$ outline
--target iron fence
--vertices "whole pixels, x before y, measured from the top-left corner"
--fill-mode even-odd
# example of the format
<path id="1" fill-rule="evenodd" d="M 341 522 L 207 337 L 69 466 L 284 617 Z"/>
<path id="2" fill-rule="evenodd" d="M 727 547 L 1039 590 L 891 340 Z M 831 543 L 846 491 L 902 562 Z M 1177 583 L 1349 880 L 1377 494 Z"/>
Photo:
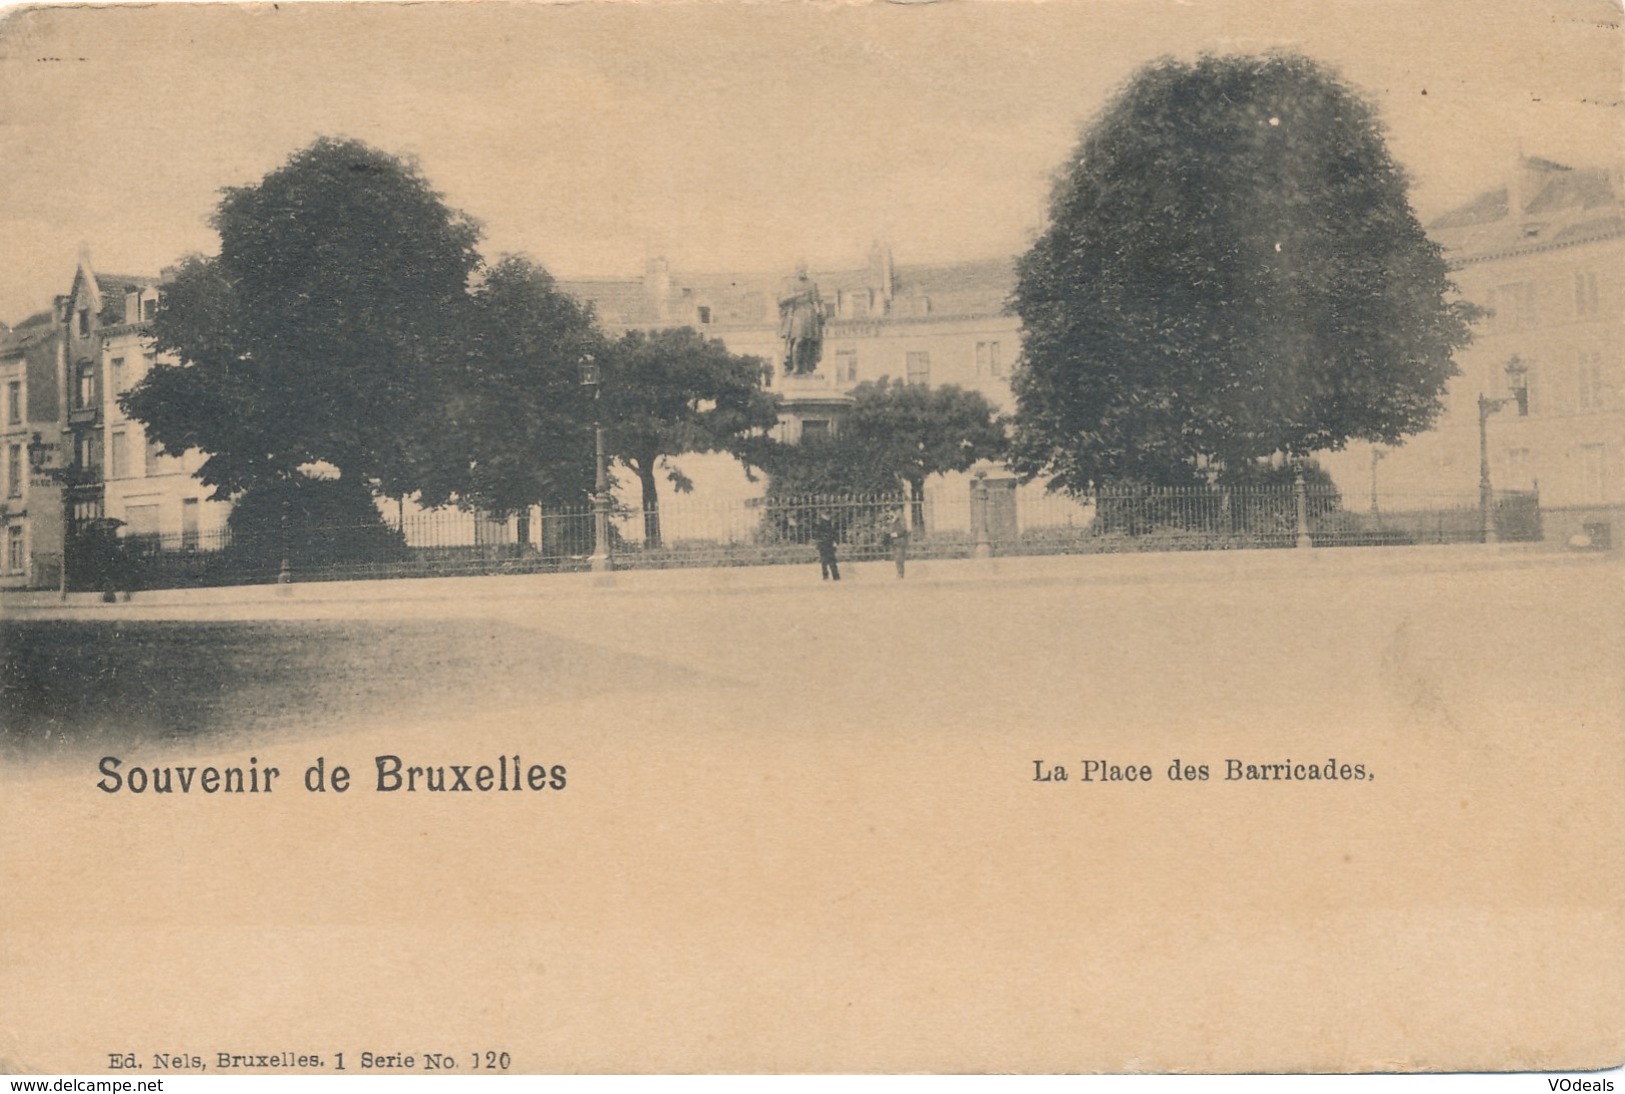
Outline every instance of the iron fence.
<path id="1" fill-rule="evenodd" d="M 1348 510 L 1335 490 L 1321 487 L 1189 488 L 1105 490 L 1080 498 L 977 484 L 968 489 L 928 491 L 919 499 L 897 495 L 774 497 L 710 503 L 682 497 L 663 502 L 656 522 L 634 507 L 616 507 L 610 520 L 611 554 L 617 570 L 813 563 L 819 538 L 829 537 L 844 560 L 877 559 L 890 553 L 889 530 L 901 514 L 911 527 L 908 552 L 915 558 L 1295 548 L 1305 533 L 1312 547 L 1467 543 L 1485 540 L 1485 520 L 1477 496 L 1391 495 L 1366 509 Z M 76 521 L 69 534 L 69 587 L 110 591 L 170 587 L 380 578 L 586 571 L 594 551 L 594 510 L 584 507 L 546 509 L 504 518 L 453 509 L 404 514 L 372 523 L 321 528 L 245 541 L 226 528 L 161 536 L 132 534 L 108 521 Z M 1541 533 L 1539 498 L 1531 492 L 1497 493 L 1490 519 L 1496 538 L 1507 542 L 1539 540 Z"/>

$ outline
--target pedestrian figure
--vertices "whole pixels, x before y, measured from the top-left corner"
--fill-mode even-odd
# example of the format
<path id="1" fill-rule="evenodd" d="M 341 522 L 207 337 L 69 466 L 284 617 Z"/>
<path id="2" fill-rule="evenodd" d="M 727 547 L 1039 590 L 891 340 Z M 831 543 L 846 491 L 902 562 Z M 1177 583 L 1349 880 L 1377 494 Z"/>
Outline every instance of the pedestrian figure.
<path id="1" fill-rule="evenodd" d="M 822 579 L 840 580 L 836 546 L 836 534 L 834 526 L 829 521 L 820 521 L 815 530 L 815 541 L 819 557 Z"/>
<path id="2" fill-rule="evenodd" d="M 898 579 L 904 579 L 909 542 L 909 528 L 903 511 L 898 511 L 885 534 L 885 538 L 890 545 Z"/>

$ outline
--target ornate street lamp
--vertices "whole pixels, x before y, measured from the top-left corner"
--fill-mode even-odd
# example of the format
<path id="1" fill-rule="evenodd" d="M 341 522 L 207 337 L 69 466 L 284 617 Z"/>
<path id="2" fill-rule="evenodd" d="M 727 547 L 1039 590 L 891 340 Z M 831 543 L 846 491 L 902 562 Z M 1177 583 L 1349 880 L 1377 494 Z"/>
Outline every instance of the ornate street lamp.
<path id="1" fill-rule="evenodd" d="M 613 560 L 609 534 L 609 502 L 606 459 L 600 409 L 601 367 L 592 353 L 584 353 L 579 360 L 580 384 L 592 388 L 595 447 L 595 485 L 592 500 L 594 527 L 594 549 L 590 562 L 592 573 L 607 573 L 613 569 Z"/>
<path id="2" fill-rule="evenodd" d="M 1499 542 L 1495 526 L 1493 507 L 1493 491 L 1490 475 L 1487 441 L 1487 422 L 1490 415 L 1499 411 L 1510 402 L 1516 402 L 1520 416 L 1527 416 L 1529 407 L 1527 382 L 1528 368 L 1515 354 L 1508 361 L 1505 367 L 1510 395 L 1505 397 L 1493 398 L 1480 394 L 1478 398 L 1478 419 L 1480 466 L 1479 486 L 1482 539 L 1485 543 Z"/>

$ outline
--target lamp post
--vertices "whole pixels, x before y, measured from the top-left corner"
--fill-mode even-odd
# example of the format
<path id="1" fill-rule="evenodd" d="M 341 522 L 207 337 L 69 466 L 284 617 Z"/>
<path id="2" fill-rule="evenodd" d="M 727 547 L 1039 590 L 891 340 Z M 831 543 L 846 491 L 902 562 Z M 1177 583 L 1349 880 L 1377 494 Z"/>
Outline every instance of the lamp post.
<path id="1" fill-rule="evenodd" d="M 988 559 L 992 557 L 992 548 L 990 540 L 988 507 L 989 501 L 989 491 L 985 470 L 976 470 L 972 485 L 972 513 L 975 541 L 971 557 L 978 559 Z"/>
<path id="2" fill-rule="evenodd" d="M 590 562 L 592 573 L 606 573 L 613 570 L 613 560 L 609 534 L 609 501 L 607 485 L 607 472 L 600 406 L 601 369 L 593 353 L 582 354 L 579 364 L 580 383 L 593 389 L 593 412 L 595 447 L 595 482 L 592 500 L 594 527 L 594 549 Z"/>
<path id="3" fill-rule="evenodd" d="M 1378 477 L 1378 463 L 1388 455 L 1388 450 L 1374 445 L 1371 450 L 1370 477 L 1370 512 L 1380 528 L 1381 518 L 1379 506 Z"/>
<path id="4" fill-rule="evenodd" d="M 1480 462 L 1479 493 L 1482 541 L 1489 544 L 1498 542 L 1498 535 L 1495 527 L 1487 441 L 1487 422 L 1490 415 L 1499 411 L 1510 402 L 1517 402 L 1520 416 L 1527 416 L 1528 410 L 1527 366 L 1515 355 L 1508 360 L 1505 370 L 1511 395 L 1505 397 L 1491 398 L 1481 393 L 1478 397 L 1478 433 Z"/>

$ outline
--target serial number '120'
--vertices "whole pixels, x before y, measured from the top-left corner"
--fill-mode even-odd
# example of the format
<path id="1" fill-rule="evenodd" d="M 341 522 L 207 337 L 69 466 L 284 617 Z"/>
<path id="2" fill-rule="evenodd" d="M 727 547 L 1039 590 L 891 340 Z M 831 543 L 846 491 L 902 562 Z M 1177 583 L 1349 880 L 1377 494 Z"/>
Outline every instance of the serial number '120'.
<path id="1" fill-rule="evenodd" d="M 410 1070 L 437 1071 L 458 1069 L 460 1057 L 450 1052 L 392 1053 L 377 1053 L 368 1051 L 361 1053 L 359 1067 L 364 1070 Z M 492 1070 L 507 1071 L 511 1066 L 511 1055 L 505 1051 L 486 1050 L 469 1053 L 470 1070 Z M 344 1053 L 337 1053 L 337 1070 L 346 1070 Z"/>

